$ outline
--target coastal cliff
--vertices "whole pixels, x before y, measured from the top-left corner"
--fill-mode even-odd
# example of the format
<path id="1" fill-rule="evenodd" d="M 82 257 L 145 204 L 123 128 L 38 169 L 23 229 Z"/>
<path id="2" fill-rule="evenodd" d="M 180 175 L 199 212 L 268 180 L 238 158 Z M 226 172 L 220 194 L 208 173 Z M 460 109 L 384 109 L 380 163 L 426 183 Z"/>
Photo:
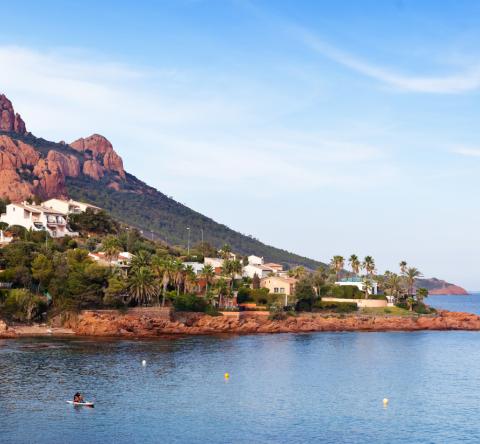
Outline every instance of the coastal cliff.
<path id="1" fill-rule="evenodd" d="M 66 320 L 62 326 L 70 328 L 76 335 L 124 337 L 154 337 L 169 334 L 179 334 L 194 335 L 228 333 L 239 334 L 268 333 L 291 333 L 325 331 L 407 331 L 430 330 L 480 330 L 480 316 L 468 313 L 441 311 L 435 315 L 423 316 L 380 316 L 356 314 L 346 315 L 304 314 L 287 318 L 283 320 L 271 320 L 266 316 L 253 313 L 225 316 L 210 316 L 199 313 L 179 313 L 169 319 L 164 313 L 157 316 L 150 314 L 143 314 L 139 311 L 123 314 L 113 310 L 103 311 L 85 311 Z"/>

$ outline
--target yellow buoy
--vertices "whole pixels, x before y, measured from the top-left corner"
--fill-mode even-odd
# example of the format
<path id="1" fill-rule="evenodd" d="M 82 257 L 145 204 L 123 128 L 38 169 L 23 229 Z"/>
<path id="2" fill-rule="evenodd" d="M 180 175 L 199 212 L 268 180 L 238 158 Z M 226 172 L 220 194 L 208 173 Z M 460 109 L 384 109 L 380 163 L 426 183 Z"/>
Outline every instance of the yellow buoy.
<path id="1" fill-rule="evenodd" d="M 383 401 L 383 405 L 386 406 L 387 406 L 389 402 L 388 398 L 384 398 Z"/>
<path id="2" fill-rule="evenodd" d="M 224 376 L 225 379 L 229 379 L 230 376 L 229 373 L 225 373 Z"/>

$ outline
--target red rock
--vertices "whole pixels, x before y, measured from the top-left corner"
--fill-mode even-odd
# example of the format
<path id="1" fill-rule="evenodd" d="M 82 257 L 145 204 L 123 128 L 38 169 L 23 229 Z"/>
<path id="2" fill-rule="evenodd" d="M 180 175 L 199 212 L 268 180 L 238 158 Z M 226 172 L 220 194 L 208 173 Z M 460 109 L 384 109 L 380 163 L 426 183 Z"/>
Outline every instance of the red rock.
<path id="1" fill-rule="evenodd" d="M 81 138 L 69 144 L 72 148 L 82 153 L 91 154 L 93 160 L 99 162 L 99 165 L 102 165 L 105 171 L 116 172 L 121 179 L 125 179 L 125 172 L 123 166 L 123 162 L 120 156 L 115 152 L 111 143 L 104 137 L 98 134 L 94 134 L 86 138 Z"/>
<path id="2" fill-rule="evenodd" d="M 83 169 L 83 174 L 87 175 L 94 179 L 95 180 L 100 180 L 104 175 L 105 170 L 104 169 L 96 160 L 88 160 L 84 162 Z"/>
<path id="3" fill-rule="evenodd" d="M 11 101 L 3 94 L 0 94 L 0 130 L 4 131 L 15 132 L 21 134 L 26 134 L 26 127 L 24 122 L 19 114 L 15 114 Z"/>

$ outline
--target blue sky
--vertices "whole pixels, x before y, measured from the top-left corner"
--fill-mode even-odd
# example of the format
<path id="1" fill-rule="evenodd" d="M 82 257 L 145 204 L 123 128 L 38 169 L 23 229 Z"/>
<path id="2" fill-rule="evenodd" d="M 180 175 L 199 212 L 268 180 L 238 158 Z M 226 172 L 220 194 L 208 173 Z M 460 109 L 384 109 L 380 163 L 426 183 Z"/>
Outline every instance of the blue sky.
<path id="1" fill-rule="evenodd" d="M 477 267 L 480 213 L 475 198 L 479 191 L 480 141 L 479 119 L 480 115 L 480 3 L 473 1 L 220 1 L 194 0 L 121 2 L 105 1 L 62 2 L 45 0 L 4 3 L 0 33 L 0 89 L 9 96 L 33 133 L 49 139 L 70 141 L 97 131 L 109 138 L 123 158 L 128 171 L 174 198 L 242 232 L 277 246 L 325 261 L 335 254 L 374 255 L 379 271 L 397 269 L 402 258 L 421 269 L 425 275 L 443 278 L 473 289 L 480 289 Z"/>

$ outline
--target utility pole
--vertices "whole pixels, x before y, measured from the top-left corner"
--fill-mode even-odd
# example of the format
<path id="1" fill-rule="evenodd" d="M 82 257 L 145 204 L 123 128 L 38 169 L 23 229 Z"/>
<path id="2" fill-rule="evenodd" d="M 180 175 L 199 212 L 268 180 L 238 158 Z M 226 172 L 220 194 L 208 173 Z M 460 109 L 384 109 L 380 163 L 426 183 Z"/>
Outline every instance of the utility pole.
<path id="1" fill-rule="evenodd" d="M 202 251 L 203 253 L 204 245 L 204 232 L 202 227 L 201 230 L 201 239 Z"/>
<path id="2" fill-rule="evenodd" d="M 187 227 L 187 254 L 190 255 L 190 227 Z"/>

